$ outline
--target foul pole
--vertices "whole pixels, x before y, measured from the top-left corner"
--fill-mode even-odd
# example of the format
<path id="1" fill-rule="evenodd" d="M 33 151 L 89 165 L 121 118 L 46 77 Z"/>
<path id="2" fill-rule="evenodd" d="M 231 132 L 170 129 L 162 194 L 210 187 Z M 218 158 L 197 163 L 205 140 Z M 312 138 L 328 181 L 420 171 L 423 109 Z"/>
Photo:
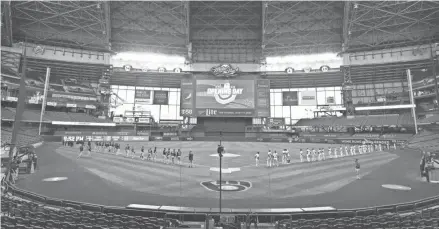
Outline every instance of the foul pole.
<path id="1" fill-rule="evenodd" d="M 49 85 L 50 76 L 51 68 L 47 67 L 46 72 L 46 77 L 43 95 L 42 107 L 40 116 L 39 127 L 39 135 L 41 135 L 42 124 L 43 118 L 45 111 L 46 106 L 47 96 Z"/>
<path id="2" fill-rule="evenodd" d="M 412 106 L 411 111 L 414 121 L 415 129 L 415 133 L 418 134 L 417 122 L 416 115 L 416 109 L 415 111 L 416 106 L 415 105 L 413 93 L 412 80 L 411 70 L 409 69 L 407 69 L 407 75 L 408 85 L 409 89 L 410 103 Z"/>

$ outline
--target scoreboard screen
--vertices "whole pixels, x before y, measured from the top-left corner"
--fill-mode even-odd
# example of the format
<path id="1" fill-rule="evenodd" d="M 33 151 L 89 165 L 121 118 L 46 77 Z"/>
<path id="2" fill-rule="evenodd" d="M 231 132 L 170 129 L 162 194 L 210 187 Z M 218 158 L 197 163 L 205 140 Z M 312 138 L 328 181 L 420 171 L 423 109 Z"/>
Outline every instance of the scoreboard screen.
<path id="1" fill-rule="evenodd" d="M 202 79 L 183 79 L 181 83 L 181 115 L 195 117 L 269 117 L 270 113 L 269 94 L 269 80 L 230 80 L 226 79 L 222 80 Z"/>

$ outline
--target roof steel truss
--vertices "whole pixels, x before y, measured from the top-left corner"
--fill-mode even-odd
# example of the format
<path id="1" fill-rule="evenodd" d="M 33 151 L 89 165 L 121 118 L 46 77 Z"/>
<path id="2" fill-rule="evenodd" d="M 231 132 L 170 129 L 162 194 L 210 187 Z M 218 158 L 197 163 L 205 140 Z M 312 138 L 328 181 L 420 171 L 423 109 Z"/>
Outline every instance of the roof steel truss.
<path id="1" fill-rule="evenodd" d="M 414 1 L 402 2 L 390 1 L 368 2 L 359 2 L 351 3 L 351 16 L 349 19 L 349 32 L 350 36 L 348 46 L 350 51 L 379 49 L 412 45 L 417 45 L 432 42 L 437 42 L 439 39 L 439 2 L 431 1 Z"/>
<path id="2" fill-rule="evenodd" d="M 14 2 L 12 5 L 14 24 L 14 34 L 18 40 L 24 40 L 25 36 L 30 41 L 46 44 L 66 46 L 78 48 L 84 48 L 94 50 L 105 50 L 109 47 L 106 38 L 105 8 L 101 2 L 61 1 L 63 2 L 49 1 L 27 1 L 25 2 Z"/>
<path id="3" fill-rule="evenodd" d="M 178 2 L 133 2 L 112 2 L 112 43 L 116 51 L 134 49 L 138 51 L 140 47 L 144 51 L 158 51 L 173 54 L 186 54 L 187 50 L 186 46 L 187 40 L 187 28 L 188 24 L 186 8 L 187 3 L 182 1 Z"/>
<path id="4" fill-rule="evenodd" d="M 11 2 L 9 1 L 2 1 L 1 4 L 1 37 L 2 45 L 7 46 L 11 46 L 13 42 L 12 41 L 12 29 Z"/>
<path id="5" fill-rule="evenodd" d="M 267 56 L 291 54 L 316 53 L 331 51 L 337 51 L 341 48 L 342 38 L 341 38 L 343 11 L 343 4 L 339 2 L 310 2 L 297 1 L 293 2 L 265 2 L 263 26 L 264 54 Z"/>

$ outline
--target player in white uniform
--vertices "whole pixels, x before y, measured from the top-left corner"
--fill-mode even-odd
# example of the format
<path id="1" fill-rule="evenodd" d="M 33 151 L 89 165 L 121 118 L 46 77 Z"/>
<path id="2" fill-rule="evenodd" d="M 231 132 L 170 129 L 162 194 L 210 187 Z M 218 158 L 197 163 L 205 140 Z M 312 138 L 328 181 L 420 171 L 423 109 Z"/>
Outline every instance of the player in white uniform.
<path id="1" fill-rule="evenodd" d="M 301 148 L 300 151 L 300 160 L 302 163 L 304 159 L 303 156 L 303 152 Z"/>
<path id="2" fill-rule="evenodd" d="M 331 160 L 332 158 L 332 151 L 331 147 L 328 147 L 328 155 Z"/>
<path id="3" fill-rule="evenodd" d="M 311 162 L 311 152 L 309 148 L 307 148 L 306 152 L 307 150 L 307 161 L 310 162 Z"/>
<path id="4" fill-rule="evenodd" d="M 325 152 L 324 148 L 321 148 L 321 152 L 323 160 L 326 160 L 325 153 Z"/>
<path id="5" fill-rule="evenodd" d="M 259 165 L 259 160 L 260 156 L 258 151 L 255 156 L 255 164 L 257 168 Z"/>
<path id="6" fill-rule="evenodd" d="M 333 151 L 334 149 L 334 157 L 337 158 L 338 158 L 337 149 L 337 147 L 334 147 Z"/>
<path id="7" fill-rule="evenodd" d="M 317 150 L 317 161 L 320 161 L 321 159 L 321 150 L 319 147 Z"/>
<path id="8" fill-rule="evenodd" d="M 272 154 L 271 150 L 268 151 L 267 162 L 267 167 L 271 167 L 272 165 Z"/>
<path id="9" fill-rule="evenodd" d="M 382 146 L 383 145 L 379 144 L 379 149 L 380 153 L 382 150 Z"/>
<path id="10" fill-rule="evenodd" d="M 345 155 L 348 156 L 349 156 L 348 144 L 347 146 L 346 144 L 345 149 Z"/>
<path id="11" fill-rule="evenodd" d="M 316 161 L 317 160 L 316 155 L 316 151 L 313 147 L 312 152 L 312 161 Z"/>
<path id="12" fill-rule="evenodd" d="M 278 155 L 277 151 L 275 151 L 273 155 L 273 160 L 274 158 L 273 165 L 276 164 L 276 166 L 279 166 Z"/>
<path id="13" fill-rule="evenodd" d="M 344 157 L 343 152 L 343 146 L 340 146 L 340 157 Z"/>

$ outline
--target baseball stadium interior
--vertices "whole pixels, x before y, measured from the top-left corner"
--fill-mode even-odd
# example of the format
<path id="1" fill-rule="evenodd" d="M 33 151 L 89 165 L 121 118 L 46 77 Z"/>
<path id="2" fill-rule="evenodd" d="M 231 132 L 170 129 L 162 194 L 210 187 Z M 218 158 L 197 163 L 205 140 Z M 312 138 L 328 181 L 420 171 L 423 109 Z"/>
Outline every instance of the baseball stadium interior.
<path id="1" fill-rule="evenodd" d="M 19 1 L 1 0 L 1 229 L 134 229 L 195 228 L 254 229 L 379 229 L 383 228 L 428 229 L 439 228 L 439 1 Z"/>

